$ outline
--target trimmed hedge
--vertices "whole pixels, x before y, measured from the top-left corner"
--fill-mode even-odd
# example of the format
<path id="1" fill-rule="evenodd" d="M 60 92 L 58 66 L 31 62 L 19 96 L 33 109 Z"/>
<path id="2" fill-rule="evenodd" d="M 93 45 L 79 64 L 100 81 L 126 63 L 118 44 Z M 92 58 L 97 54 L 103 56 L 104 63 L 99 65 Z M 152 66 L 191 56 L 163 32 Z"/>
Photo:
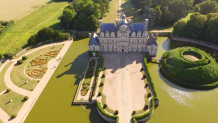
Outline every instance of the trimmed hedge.
<path id="1" fill-rule="evenodd" d="M 26 60 L 27 58 L 27 56 L 22 56 L 22 60 Z"/>
<path id="2" fill-rule="evenodd" d="M 115 115 L 112 115 L 106 112 L 105 111 L 102 107 L 100 102 L 98 100 L 97 102 L 97 106 L 99 110 L 100 110 L 102 114 L 108 117 L 116 120 L 116 123 L 119 123 L 119 117 Z"/>
<path id="3" fill-rule="evenodd" d="M 18 60 L 17 63 L 19 65 L 23 63 L 23 60 Z"/>

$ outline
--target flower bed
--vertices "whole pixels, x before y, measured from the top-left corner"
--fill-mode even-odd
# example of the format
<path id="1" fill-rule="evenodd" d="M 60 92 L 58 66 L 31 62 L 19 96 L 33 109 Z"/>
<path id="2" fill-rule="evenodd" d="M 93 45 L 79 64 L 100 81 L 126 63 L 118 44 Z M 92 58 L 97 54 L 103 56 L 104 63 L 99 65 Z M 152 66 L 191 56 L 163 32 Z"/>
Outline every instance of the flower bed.
<path id="1" fill-rule="evenodd" d="M 54 51 L 50 51 L 44 54 L 44 56 L 47 56 L 56 57 L 60 51 L 61 50 L 58 50 Z"/>
<path id="2" fill-rule="evenodd" d="M 45 59 L 35 59 L 37 60 L 33 60 L 30 62 L 32 66 L 41 65 L 48 63 L 47 62 L 47 60 Z"/>
<path id="3" fill-rule="evenodd" d="M 48 69 L 47 68 L 44 68 L 40 69 L 34 69 L 29 72 L 29 76 L 34 77 L 42 77 Z"/>

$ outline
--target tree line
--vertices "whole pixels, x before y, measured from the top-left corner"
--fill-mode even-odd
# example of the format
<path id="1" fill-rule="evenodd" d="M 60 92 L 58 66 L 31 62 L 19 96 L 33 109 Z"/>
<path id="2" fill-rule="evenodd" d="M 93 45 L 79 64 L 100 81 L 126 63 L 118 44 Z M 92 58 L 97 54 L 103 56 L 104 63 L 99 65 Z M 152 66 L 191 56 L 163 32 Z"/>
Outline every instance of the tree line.
<path id="1" fill-rule="evenodd" d="M 60 18 L 62 28 L 68 29 L 83 30 L 96 31 L 98 28 L 99 27 L 98 20 L 103 18 L 105 16 L 106 12 L 109 12 L 109 0 L 73 0 L 63 11 L 63 13 Z"/>
<path id="2" fill-rule="evenodd" d="M 41 42 L 49 40 L 55 41 L 66 40 L 70 37 L 70 34 L 68 33 L 62 33 L 62 32 L 58 30 L 54 30 L 51 28 L 44 28 L 40 30 L 39 29 L 38 33 L 32 36 L 28 39 L 28 45 L 34 45 Z"/>
<path id="3" fill-rule="evenodd" d="M 178 36 L 179 37 L 184 37 L 193 38 L 197 39 L 202 40 L 213 43 L 218 44 L 218 4 L 216 1 L 212 1 L 208 0 L 196 5 L 195 6 L 195 10 L 196 12 L 191 15 L 190 20 L 186 21 L 182 19 L 175 23 L 173 27 L 173 34 Z"/>
<path id="4" fill-rule="evenodd" d="M 140 10 L 140 14 L 141 13 L 143 18 L 148 18 L 149 20 L 149 24 L 150 26 L 159 25 L 167 25 L 172 24 L 182 18 L 186 16 L 191 9 L 193 5 L 194 0 L 131 0 L 131 1 L 135 6 L 136 8 Z"/>
<path id="5" fill-rule="evenodd" d="M 11 21 L 0 21 L 0 34 L 2 34 L 2 33 L 7 31 L 13 24 L 14 26 L 14 21 L 13 20 Z"/>

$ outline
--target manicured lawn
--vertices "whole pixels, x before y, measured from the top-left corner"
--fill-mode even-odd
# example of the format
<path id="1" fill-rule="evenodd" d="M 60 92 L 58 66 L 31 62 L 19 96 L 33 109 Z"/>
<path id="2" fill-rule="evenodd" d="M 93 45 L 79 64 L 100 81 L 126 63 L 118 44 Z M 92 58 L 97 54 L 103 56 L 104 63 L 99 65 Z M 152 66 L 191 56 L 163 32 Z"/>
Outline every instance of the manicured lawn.
<path id="1" fill-rule="evenodd" d="M 14 114 L 17 114 L 20 109 L 25 102 L 24 100 L 23 102 L 24 96 L 19 94 L 12 91 L 11 92 L 3 94 L 4 95 L 0 95 L 0 107 L 10 116 Z M 8 103 L 9 101 L 10 98 L 13 101 L 9 103 Z"/>
<path id="2" fill-rule="evenodd" d="M 9 62 L 2 70 L 0 73 L 0 92 L 1 92 L 6 89 L 7 89 L 7 88 L 4 81 L 4 75 L 9 66 L 14 62 Z"/>
<path id="3" fill-rule="evenodd" d="M 20 1 L 18 0 L 0 0 L 0 9 L 1 7 L 0 16 L 1 20 L 15 20 L 15 21 L 19 20 L 28 15 L 37 10 L 41 7 L 47 4 L 50 0 L 39 0 L 35 1 L 25 0 Z"/>
<path id="4" fill-rule="evenodd" d="M 0 39 L 0 53 L 10 52 L 15 54 L 16 53 L 20 51 L 23 47 L 27 46 L 27 41 L 32 35 L 37 33 L 38 31 L 44 27 L 48 27 L 51 26 L 55 28 L 58 28 L 58 24 L 57 23 L 59 22 L 58 18 L 62 13 L 63 8 L 69 4 L 66 2 L 58 2 L 56 3 L 52 3 L 42 8 L 28 16 L 19 21 L 4 34 L 6 35 L 2 35 Z"/>
<path id="5" fill-rule="evenodd" d="M 42 49 L 38 51 L 36 51 L 28 55 L 26 61 L 25 59 L 21 65 L 15 65 L 12 71 L 10 77 L 11 75 L 11 79 L 13 83 L 19 87 L 23 88 L 27 90 L 31 90 L 35 88 L 38 83 L 37 80 L 31 79 L 27 77 L 24 73 L 24 71 L 26 64 L 28 64 L 31 59 L 42 53 L 49 52 L 47 51 L 58 49 L 58 50 L 63 47 L 63 44 L 59 44 L 61 45 L 56 45 L 54 49 L 53 46 Z M 28 84 L 25 84 L 25 80 L 29 81 L 28 82 Z M 17 74 L 18 73 L 20 74 Z"/>
<path id="6" fill-rule="evenodd" d="M 102 20 L 103 22 L 104 23 L 115 23 L 115 19 L 118 19 L 119 17 L 119 11 L 118 13 L 119 5 L 119 0 L 114 0 L 110 1 L 110 6 L 109 13 L 107 13 L 105 17 L 104 16 Z"/>
<path id="7" fill-rule="evenodd" d="M 4 123 L 3 122 L 0 118 L 0 123 Z"/>
<path id="8" fill-rule="evenodd" d="M 72 44 L 54 73 L 47 85 L 38 99 L 36 103 L 30 112 L 25 122 L 26 123 L 70 123 L 68 122 L 77 123 L 105 123 L 98 114 L 95 106 L 90 105 L 88 106 L 84 106 L 90 113 L 85 112 L 80 105 L 72 105 L 73 100 L 82 75 L 84 69 L 87 61 L 89 57 L 88 54 L 88 44 L 89 38 L 85 37 L 86 38 L 78 37 Z"/>
<path id="9" fill-rule="evenodd" d="M 145 20 L 143 18 L 142 19 L 138 9 L 135 8 L 134 4 L 131 3 L 131 0 L 122 0 L 122 9 L 123 7 L 122 11 L 126 16 L 127 17 L 126 20 L 128 19 L 132 19 L 133 21 L 133 23 L 139 23 Z"/>

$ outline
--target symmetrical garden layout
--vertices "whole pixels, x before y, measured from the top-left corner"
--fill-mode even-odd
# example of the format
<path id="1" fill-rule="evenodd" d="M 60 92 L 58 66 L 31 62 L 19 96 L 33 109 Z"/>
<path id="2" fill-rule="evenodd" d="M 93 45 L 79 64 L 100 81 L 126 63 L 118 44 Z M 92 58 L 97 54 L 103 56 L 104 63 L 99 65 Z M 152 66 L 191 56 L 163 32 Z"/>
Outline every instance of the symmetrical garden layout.
<path id="1" fill-rule="evenodd" d="M 88 61 L 82 78 L 78 87 L 77 93 L 74 99 L 74 104 L 90 104 L 97 103 L 98 112 L 103 119 L 109 122 L 113 122 L 128 123 L 132 121 L 136 122 L 139 121 L 147 121 L 153 113 L 154 107 L 156 105 L 159 103 L 156 97 L 156 93 L 153 89 L 153 84 L 147 80 L 150 76 L 146 74 L 147 69 L 144 68 L 144 59 L 145 53 L 118 54 L 116 53 L 104 53 L 98 56 L 91 57 Z M 146 64 L 146 57 L 145 62 Z M 155 105 L 154 100 L 156 103 Z"/>

